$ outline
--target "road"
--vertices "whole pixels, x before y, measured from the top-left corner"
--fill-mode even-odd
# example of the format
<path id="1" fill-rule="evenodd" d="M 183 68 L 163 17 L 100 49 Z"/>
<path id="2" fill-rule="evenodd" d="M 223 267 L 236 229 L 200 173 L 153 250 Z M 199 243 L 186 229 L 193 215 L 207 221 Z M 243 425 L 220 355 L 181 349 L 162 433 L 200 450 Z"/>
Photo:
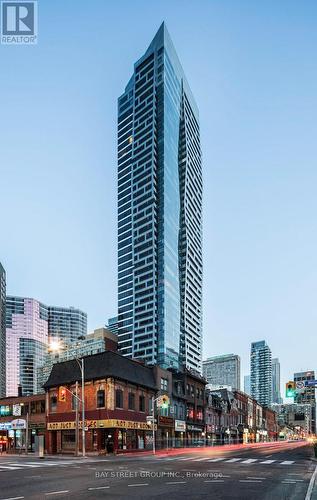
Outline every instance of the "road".
<path id="1" fill-rule="evenodd" d="M 129 498 L 158 499 L 164 498 L 183 499 L 196 499 L 209 498 L 218 499 L 305 500 L 311 478 L 317 464 L 311 460 L 311 447 L 304 442 L 293 443 L 270 443 L 252 446 L 230 446 L 189 450 L 172 450 L 168 453 L 161 453 L 155 456 L 149 455 L 77 458 L 47 458 L 40 460 L 33 456 L 21 457 L 4 455 L 0 457 L 0 500 L 14 499 L 19 500 L 25 499 L 70 498 L 80 499 L 106 497 L 110 499 L 125 499 Z"/>

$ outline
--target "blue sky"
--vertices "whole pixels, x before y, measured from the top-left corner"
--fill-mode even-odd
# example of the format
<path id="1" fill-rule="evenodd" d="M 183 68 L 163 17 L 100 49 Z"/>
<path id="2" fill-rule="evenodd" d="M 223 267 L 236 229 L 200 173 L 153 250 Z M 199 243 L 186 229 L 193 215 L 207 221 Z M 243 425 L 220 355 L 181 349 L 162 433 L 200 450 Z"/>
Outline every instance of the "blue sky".
<path id="1" fill-rule="evenodd" d="M 250 341 L 266 339 L 281 363 L 283 383 L 300 369 L 316 369 L 317 329 L 317 218 L 316 122 L 317 100 L 316 30 L 317 2 L 228 0 L 168 1 L 111 1 L 39 0 L 39 44 L 31 47 L 0 46 L 0 132 L 1 148 L 0 171 L 0 258 L 7 271 L 8 293 L 35 297 L 49 304 L 77 306 L 88 312 L 90 329 L 99 326 L 116 313 L 116 101 L 130 77 L 134 62 L 145 51 L 162 20 L 166 22 L 200 110 L 204 175 L 204 356 L 232 352 L 242 355 L 242 373 L 248 373 Z"/>

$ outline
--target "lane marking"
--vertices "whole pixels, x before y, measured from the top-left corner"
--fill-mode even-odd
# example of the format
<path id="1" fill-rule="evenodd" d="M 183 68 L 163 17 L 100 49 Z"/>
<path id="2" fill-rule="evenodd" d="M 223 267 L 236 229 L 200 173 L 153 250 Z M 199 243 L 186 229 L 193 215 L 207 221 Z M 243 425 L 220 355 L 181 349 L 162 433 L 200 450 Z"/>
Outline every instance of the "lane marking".
<path id="1" fill-rule="evenodd" d="M 205 483 L 213 483 L 215 482 L 224 483 L 224 480 L 212 479 L 214 480 L 204 480 Z"/>
<path id="2" fill-rule="evenodd" d="M 35 465 L 28 463 L 22 463 L 24 464 L 18 463 L 10 463 L 10 466 L 16 466 L 20 468 L 21 466 L 24 467 L 39 468 L 40 466 L 41 465 L 37 465 L 33 464 Z"/>
<path id="3" fill-rule="evenodd" d="M 19 470 L 21 469 L 20 465 L 19 467 L 13 466 L 5 466 L 1 465 L 0 467 L 1 469 L 14 470 Z"/>
<path id="4" fill-rule="evenodd" d="M 60 494 L 67 493 L 70 491 L 68 490 L 59 490 L 61 491 L 56 491 L 44 493 L 47 496 L 52 495 L 56 495 Z"/>
<path id="5" fill-rule="evenodd" d="M 276 462 L 276 460 L 264 460 L 266 461 L 261 461 L 260 464 L 270 464 Z"/>
<path id="6" fill-rule="evenodd" d="M 237 462 L 243 459 L 241 458 L 233 458 L 225 461 L 227 462 L 225 463 L 232 463 Z"/>
<path id="7" fill-rule="evenodd" d="M 90 487 L 87 489 L 91 491 L 94 490 L 108 489 L 111 487 L 109 486 L 102 486 L 98 487 Z"/>
<path id="8" fill-rule="evenodd" d="M 265 480 L 268 478 L 264 477 L 251 477 L 247 476 L 247 479 L 254 480 Z"/>
<path id="9" fill-rule="evenodd" d="M 243 461 L 240 463 L 247 464 L 253 463 L 258 461 L 258 459 L 248 459 Z"/>
<path id="10" fill-rule="evenodd" d="M 305 500 L 310 500 L 312 495 L 313 489 L 317 474 L 317 465 L 315 469 L 315 470 L 312 475 L 310 480 L 309 484 L 305 498 Z"/>
<path id="11" fill-rule="evenodd" d="M 226 457 L 221 457 L 223 458 L 215 458 L 207 461 L 210 462 L 217 462 L 222 461 L 226 459 Z"/>
<path id="12" fill-rule="evenodd" d="M 239 482 L 246 483 L 260 483 L 263 481 L 261 480 L 239 480 Z"/>
<path id="13" fill-rule="evenodd" d="M 0 499 L 3 500 L 17 500 L 24 499 L 24 496 L 21 496 L 17 497 L 12 497 L 4 499 Z"/>
<path id="14" fill-rule="evenodd" d="M 136 487 L 143 486 L 147 486 L 150 484 L 148 483 L 136 483 L 132 484 L 128 484 L 128 487 Z"/>
<path id="15" fill-rule="evenodd" d="M 208 456 L 207 458 L 206 457 L 202 458 L 194 459 L 193 462 L 200 462 L 210 460 L 210 459 Z"/>
<path id="16" fill-rule="evenodd" d="M 173 481 L 171 482 L 166 482 L 165 484 L 173 485 L 174 484 L 186 484 L 186 481 Z"/>
<path id="17" fill-rule="evenodd" d="M 294 461 L 284 461 L 279 464 L 281 465 L 290 465 L 294 463 Z"/>

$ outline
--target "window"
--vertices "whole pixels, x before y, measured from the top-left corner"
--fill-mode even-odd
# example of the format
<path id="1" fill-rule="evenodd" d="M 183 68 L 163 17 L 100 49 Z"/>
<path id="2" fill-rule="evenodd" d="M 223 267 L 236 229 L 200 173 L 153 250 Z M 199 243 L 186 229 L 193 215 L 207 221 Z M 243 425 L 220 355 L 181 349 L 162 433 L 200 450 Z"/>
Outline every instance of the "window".
<path id="1" fill-rule="evenodd" d="M 131 392 L 130 392 L 128 396 L 128 409 L 130 410 L 134 410 L 135 408 L 135 394 Z"/>
<path id="2" fill-rule="evenodd" d="M 72 394 L 72 410 L 76 410 L 77 404 L 77 400 L 78 402 L 76 395 L 74 394 Z"/>
<path id="3" fill-rule="evenodd" d="M 139 411 L 144 412 L 145 412 L 145 397 L 142 395 L 140 395 L 139 398 Z"/>
<path id="4" fill-rule="evenodd" d="M 168 387 L 168 379 L 165 378 L 161 378 L 161 390 L 163 391 L 167 391 Z"/>
<path id="5" fill-rule="evenodd" d="M 54 395 L 52 397 L 51 395 L 50 402 L 50 408 L 52 412 L 56 411 L 57 407 L 57 397 L 58 396 Z"/>
<path id="6" fill-rule="evenodd" d="M 98 390 L 97 393 L 97 408 L 101 408 L 105 407 L 105 390 Z"/>
<path id="7" fill-rule="evenodd" d="M 123 408 L 123 391 L 120 389 L 116 389 L 116 408 Z"/>

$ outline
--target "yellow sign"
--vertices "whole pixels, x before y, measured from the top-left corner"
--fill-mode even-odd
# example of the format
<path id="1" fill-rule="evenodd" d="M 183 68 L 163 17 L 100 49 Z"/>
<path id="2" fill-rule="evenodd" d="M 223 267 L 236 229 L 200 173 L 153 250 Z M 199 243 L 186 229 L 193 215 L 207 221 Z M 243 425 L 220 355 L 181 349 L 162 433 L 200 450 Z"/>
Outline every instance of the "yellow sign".
<path id="1" fill-rule="evenodd" d="M 114 428 L 131 429 L 148 430 L 152 430 L 152 423 L 148 424 L 145 422 L 129 421 L 117 419 L 108 419 L 104 420 L 85 420 L 85 427 L 88 427 L 88 429 L 105 428 Z M 50 422 L 46 425 L 48 430 L 59 430 L 76 429 L 76 421 L 67 421 L 65 422 Z M 81 420 L 79 423 L 79 428 L 83 427 Z M 155 430 L 157 429 L 157 425 L 155 425 Z"/>

